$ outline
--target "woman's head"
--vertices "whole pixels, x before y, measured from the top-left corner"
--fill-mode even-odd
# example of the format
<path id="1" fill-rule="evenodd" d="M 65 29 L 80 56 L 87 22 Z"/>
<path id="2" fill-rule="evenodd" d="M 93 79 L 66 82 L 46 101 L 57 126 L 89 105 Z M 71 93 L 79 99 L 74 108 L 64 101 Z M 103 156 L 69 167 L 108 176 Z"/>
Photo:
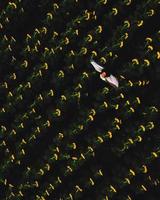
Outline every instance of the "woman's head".
<path id="1" fill-rule="evenodd" d="M 102 72 L 101 75 L 104 79 L 107 75 L 107 73 L 106 72 Z"/>

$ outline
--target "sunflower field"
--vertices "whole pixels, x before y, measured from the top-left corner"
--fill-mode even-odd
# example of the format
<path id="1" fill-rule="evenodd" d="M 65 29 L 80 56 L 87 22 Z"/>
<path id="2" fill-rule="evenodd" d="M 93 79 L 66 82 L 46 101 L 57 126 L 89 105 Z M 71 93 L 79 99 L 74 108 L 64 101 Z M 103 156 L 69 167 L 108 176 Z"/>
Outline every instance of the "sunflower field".
<path id="1" fill-rule="evenodd" d="M 160 0 L 41 0 L 1 0 L 0 5 L 0 200 L 160 200 L 160 77 Z M 94 69 L 90 62 L 91 58 L 103 66 L 106 71 L 116 76 L 119 82 L 119 87 L 115 88 L 100 79 L 99 75 Z"/>

